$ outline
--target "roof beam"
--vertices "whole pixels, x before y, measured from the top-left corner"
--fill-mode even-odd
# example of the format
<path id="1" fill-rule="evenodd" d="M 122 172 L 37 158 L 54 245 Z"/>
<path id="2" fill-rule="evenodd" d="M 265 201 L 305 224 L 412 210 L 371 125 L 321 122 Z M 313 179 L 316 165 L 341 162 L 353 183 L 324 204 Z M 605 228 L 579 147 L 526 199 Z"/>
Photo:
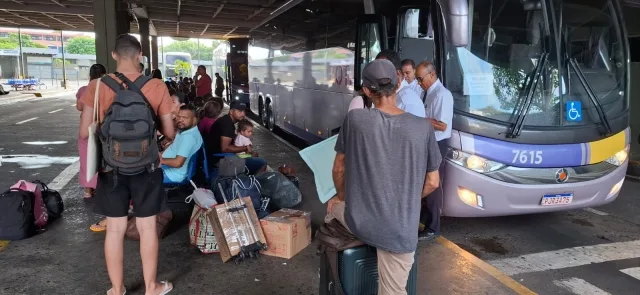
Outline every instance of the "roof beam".
<path id="1" fill-rule="evenodd" d="M 221 11 L 225 6 L 225 3 L 222 3 L 217 9 L 213 15 L 212 18 L 216 18 L 216 17 Z"/>
<path id="2" fill-rule="evenodd" d="M 261 8 L 255 11 L 250 15 L 245 19 L 248 20 L 249 20 L 257 15 L 263 11 L 264 11 L 264 8 Z"/>
<path id="3" fill-rule="evenodd" d="M 94 25 L 93 21 L 92 21 L 85 17 L 81 15 L 77 15 L 78 17 L 84 20 L 92 25 Z"/>
<path id="4" fill-rule="evenodd" d="M 269 16 L 264 19 L 259 23 L 251 28 L 251 32 L 252 31 L 268 22 L 277 17 L 283 13 L 303 2 L 305 0 L 289 0 L 289 1 L 272 11 Z"/>
<path id="5" fill-rule="evenodd" d="M 54 0 L 52 0 L 50 1 L 58 5 L 59 6 L 64 7 L 62 8 L 67 8 L 67 7 L 59 2 L 60 1 Z"/>
<path id="6" fill-rule="evenodd" d="M 246 27 L 248 28 L 255 25 L 255 22 L 248 22 L 244 20 L 240 19 L 225 19 L 219 18 L 213 19 L 210 17 L 197 16 L 187 15 L 183 15 L 180 17 L 174 14 L 168 13 L 155 13 L 149 12 L 149 19 L 161 21 L 174 22 L 192 23 L 199 24 L 208 24 L 216 26 L 226 26 L 233 27 L 237 26 L 242 27 Z"/>
<path id="7" fill-rule="evenodd" d="M 75 26 L 70 24 L 59 19 L 49 15 L 45 13 L 40 13 L 43 15 L 59 22 L 73 28 L 78 28 Z"/>
<path id="8" fill-rule="evenodd" d="M 16 0 L 10 0 L 13 2 L 17 3 L 21 5 L 25 5 L 26 7 L 26 4 L 24 2 Z"/>
<path id="9" fill-rule="evenodd" d="M 138 19 L 149 19 L 148 13 L 146 7 L 137 5 L 138 4 L 131 4 L 130 7 L 131 12 L 137 20 Z M 156 29 L 151 20 L 149 20 L 149 34 L 152 36 L 157 36 L 157 32 Z"/>
<path id="10" fill-rule="evenodd" d="M 1 8 L 4 10 L 23 12 L 50 13 L 59 14 L 80 15 L 93 15 L 94 12 L 92 7 L 69 7 L 65 8 L 54 4 L 40 4 L 20 5 L 12 3 L 7 3 L 3 2 Z"/>
<path id="11" fill-rule="evenodd" d="M 223 38 L 225 38 L 231 34 L 237 29 L 238 29 L 238 27 L 234 27 L 234 28 L 224 35 Z"/>
<path id="12" fill-rule="evenodd" d="M 208 29 L 210 25 L 208 24 L 207 24 L 200 35 L 201 35 L 201 36 L 205 34 L 205 33 Z"/>
<path id="13" fill-rule="evenodd" d="M 4 22 L 12 24 L 19 26 L 20 26 L 20 24 L 9 20 L 3 19 L 5 18 L 0 18 L 0 22 Z"/>
<path id="14" fill-rule="evenodd" d="M 5 11 L 3 12 L 8 13 L 12 15 L 23 19 L 37 24 L 45 27 L 49 28 L 50 26 L 40 22 L 34 20 L 27 17 L 22 16 L 16 13 L 9 11 L 8 11 L 5 9 L 0 9 L 0 11 Z"/>

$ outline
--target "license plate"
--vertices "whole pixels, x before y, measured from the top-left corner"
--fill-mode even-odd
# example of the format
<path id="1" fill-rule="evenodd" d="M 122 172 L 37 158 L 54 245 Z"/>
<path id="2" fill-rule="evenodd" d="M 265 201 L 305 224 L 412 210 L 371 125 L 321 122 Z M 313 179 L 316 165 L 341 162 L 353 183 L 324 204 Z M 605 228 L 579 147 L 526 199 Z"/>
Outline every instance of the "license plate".
<path id="1" fill-rule="evenodd" d="M 541 205 L 544 206 L 564 205 L 572 203 L 573 195 L 572 193 L 565 193 L 563 194 L 551 194 L 543 195 L 543 197 L 541 201 Z"/>

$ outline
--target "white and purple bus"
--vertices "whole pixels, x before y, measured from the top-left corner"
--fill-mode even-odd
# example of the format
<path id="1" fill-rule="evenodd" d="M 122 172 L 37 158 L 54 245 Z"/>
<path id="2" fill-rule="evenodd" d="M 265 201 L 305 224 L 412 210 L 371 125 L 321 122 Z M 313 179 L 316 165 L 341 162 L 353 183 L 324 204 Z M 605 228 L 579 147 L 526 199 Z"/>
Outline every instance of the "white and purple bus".
<path id="1" fill-rule="evenodd" d="M 439 77 L 454 96 L 453 130 L 445 166 L 443 215 L 462 217 L 496 216 L 548 212 L 598 206 L 615 200 L 625 179 L 630 142 L 629 119 L 629 48 L 619 0 L 443 0 L 439 1 L 411 1 L 398 4 L 386 0 L 385 14 L 364 15 L 346 34 L 340 46 L 255 61 L 249 64 L 251 107 L 268 128 L 278 127 L 312 143 L 328 138 L 337 132 L 347 111 L 349 103 L 359 88 L 361 69 L 383 49 L 394 48 L 403 59 L 410 58 L 417 63 L 427 59 L 436 65 Z"/>

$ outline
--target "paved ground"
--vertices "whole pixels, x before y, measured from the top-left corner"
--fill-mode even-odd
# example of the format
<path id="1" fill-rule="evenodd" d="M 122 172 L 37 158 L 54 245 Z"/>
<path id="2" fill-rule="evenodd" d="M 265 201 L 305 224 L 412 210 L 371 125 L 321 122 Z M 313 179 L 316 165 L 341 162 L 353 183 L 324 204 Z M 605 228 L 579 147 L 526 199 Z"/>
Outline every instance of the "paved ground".
<path id="1" fill-rule="evenodd" d="M 628 181 L 623 188 L 621 197 L 614 203 L 596 209 L 547 214 L 497 218 L 469 219 L 444 219 L 443 237 L 435 242 L 419 245 L 419 294 L 593 294 L 640 294 L 640 201 L 637 197 L 640 184 Z M 109 287 L 102 255 L 102 235 L 89 232 L 88 226 L 99 218 L 91 213 L 92 203 L 81 200 L 81 192 L 77 185 L 77 164 L 68 164 L 77 158 L 76 137 L 79 114 L 74 108 L 75 100 L 72 94 L 35 99 L 31 98 L 3 104 L 4 96 L 0 96 L 0 153 L 3 161 L 0 170 L 0 188 L 6 188 L 19 179 L 38 179 L 55 184 L 63 193 L 67 210 L 63 219 L 49 227 L 48 231 L 28 240 L 0 245 L 0 288 L 0 294 L 102 294 Z M 311 245 L 291 260 L 266 257 L 240 265 L 222 264 L 218 255 L 202 255 L 188 244 L 188 234 L 185 226 L 176 226 L 161 244 L 160 274 L 162 279 L 170 279 L 176 283 L 175 294 L 317 294 L 318 276 L 318 260 Z M 255 134 L 256 149 L 275 167 L 286 163 L 297 168 L 305 201 L 300 208 L 311 211 L 314 225 L 320 223 L 325 210 L 316 198 L 312 175 L 295 151 L 285 142 L 277 140 L 266 131 L 258 129 Z M 137 251 L 138 242 L 127 241 L 127 284 L 132 294 L 143 294 L 140 289 L 142 278 Z M 43 155 L 37 157 L 23 155 Z"/>

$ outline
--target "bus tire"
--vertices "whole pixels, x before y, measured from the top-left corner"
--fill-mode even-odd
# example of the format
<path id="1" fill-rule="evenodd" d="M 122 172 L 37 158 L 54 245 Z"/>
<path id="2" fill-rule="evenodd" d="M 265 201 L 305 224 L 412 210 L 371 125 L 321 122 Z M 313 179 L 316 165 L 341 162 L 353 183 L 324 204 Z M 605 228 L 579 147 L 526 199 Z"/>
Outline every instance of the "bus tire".
<path id="1" fill-rule="evenodd" d="M 270 103 L 269 102 L 266 106 L 266 110 L 267 116 L 266 114 L 267 120 L 266 125 L 267 129 L 268 129 L 273 132 L 275 128 L 275 117 L 273 111 L 272 104 Z"/>
<path id="2" fill-rule="evenodd" d="M 258 104 L 258 115 L 260 122 L 260 124 L 266 127 L 267 118 L 266 117 L 266 110 L 264 101 L 260 96 Z"/>

